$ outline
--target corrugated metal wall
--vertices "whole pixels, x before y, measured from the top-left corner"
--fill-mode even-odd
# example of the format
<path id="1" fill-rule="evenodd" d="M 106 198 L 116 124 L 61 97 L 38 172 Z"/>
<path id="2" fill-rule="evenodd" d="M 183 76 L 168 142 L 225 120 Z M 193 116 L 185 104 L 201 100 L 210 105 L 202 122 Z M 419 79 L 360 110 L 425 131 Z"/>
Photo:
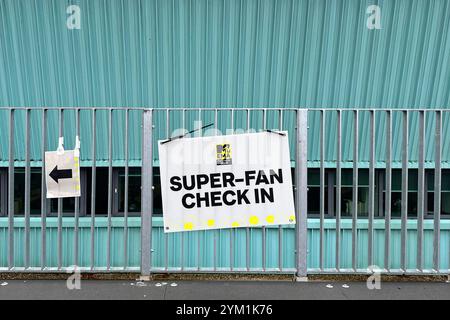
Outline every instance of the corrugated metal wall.
<path id="1" fill-rule="evenodd" d="M 214 259 L 214 231 L 193 232 L 185 233 L 183 242 L 181 233 L 170 234 L 166 243 L 163 231 L 161 218 L 153 218 L 153 271 L 176 270 L 197 271 L 199 267 L 204 269 L 216 267 L 218 271 L 229 270 L 230 266 L 237 270 L 246 270 L 246 240 L 245 229 L 231 229 L 217 231 L 217 260 Z M 262 262 L 263 238 L 261 228 L 250 228 L 250 271 L 262 271 L 264 265 L 267 270 L 279 272 L 280 265 L 285 272 L 295 272 L 295 229 L 290 227 L 283 228 L 283 237 L 279 238 L 277 228 L 268 227 L 266 241 L 266 264 Z M 116 270 L 122 270 L 125 265 L 133 270 L 139 270 L 140 260 L 140 218 L 129 218 L 129 251 L 129 256 L 125 258 L 123 252 L 123 218 L 116 217 L 112 229 L 112 238 L 111 265 Z M 308 269 L 311 274 L 317 272 L 319 265 L 320 228 L 318 219 L 308 219 Z M 107 225 L 106 218 L 99 217 L 97 221 L 95 237 L 96 246 L 94 267 L 98 270 L 106 269 Z M 89 270 L 91 261 L 89 221 L 82 218 L 80 222 L 79 253 L 79 267 Z M 73 218 L 65 218 L 65 224 L 62 243 L 63 251 L 62 265 L 67 267 L 74 264 L 73 245 L 74 239 Z M 336 239 L 335 222 L 331 220 L 325 220 L 325 268 L 335 268 L 335 243 Z M 47 227 L 48 240 L 46 265 L 54 268 L 57 264 L 57 225 L 56 218 L 48 218 Z M 32 217 L 31 226 L 31 267 L 40 268 L 41 236 L 40 221 Z M 351 250 L 352 246 L 351 233 L 351 220 L 344 220 L 342 227 L 342 237 L 341 267 L 350 269 L 352 264 Z M 375 223 L 374 246 L 374 265 L 384 266 L 384 222 L 378 219 Z M 416 270 L 417 244 L 416 222 L 411 220 L 408 225 L 407 270 Z M 449 269 L 450 237 L 450 224 L 442 220 L 441 233 L 441 251 L 440 270 L 444 272 Z M 400 220 L 392 220 L 391 262 L 391 270 L 400 269 Z M 367 221 L 360 221 L 358 226 L 359 232 L 358 241 L 358 268 L 366 268 L 368 259 L 367 248 Z M 19 218 L 16 222 L 15 235 L 16 241 L 15 266 L 19 268 L 24 265 L 24 220 Z M 432 221 L 426 219 L 424 227 L 424 248 L 433 248 L 433 228 Z M 0 245 L 0 269 L 8 267 L 8 255 L 5 245 Z M 7 222 L 0 219 L 0 244 L 7 244 Z M 433 267 L 433 250 L 424 250 L 424 268 L 429 269 Z M 235 245 L 232 252 L 229 245 L 231 236 Z M 280 258 L 279 246 L 280 240 L 283 244 L 283 250 Z M 202 246 L 197 246 L 200 237 Z M 185 254 L 180 253 L 183 247 Z"/>
<path id="2" fill-rule="evenodd" d="M 69 1 L 43 0 L 1 0 L 0 8 L 0 106 L 103 106 L 190 107 L 302 107 L 315 108 L 319 107 L 366 108 L 371 107 L 450 108 L 450 2 L 446 0 L 327 0 L 308 1 L 304 0 L 102 0 Z M 69 30 L 66 26 L 66 9 L 71 3 L 81 7 L 81 30 Z M 381 8 L 381 30 L 370 30 L 366 28 L 367 6 L 377 3 Z M 4 165 L 7 158 L 7 112 L 0 113 L 0 165 Z M 16 117 L 16 159 L 23 159 L 24 119 Z M 330 118 L 327 143 L 327 159 L 332 162 L 335 157 L 334 128 Z M 114 159 L 123 159 L 122 130 L 114 130 Z M 394 159 L 400 159 L 400 120 L 394 126 Z M 432 117 L 427 134 L 427 160 L 433 160 Z M 410 152 L 412 161 L 416 156 L 417 134 L 411 124 Z M 107 115 L 98 119 L 99 142 L 107 133 Z M 39 160 L 39 134 L 32 135 L 33 160 Z M 347 116 L 343 121 L 343 137 L 351 138 L 352 120 Z M 309 160 L 319 159 L 318 143 L 309 143 Z M 368 158 L 368 146 L 361 134 L 361 162 Z M 313 139 L 318 128 L 318 116 L 312 115 L 309 119 Z M 377 119 L 378 139 L 383 142 L 384 117 Z M 444 139 L 443 157 L 446 162 L 450 160 L 450 142 Z M 74 131 L 71 115 L 67 114 L 65 131 L 67 135 Z M 351 143 L 343 145 L 343 160 L 351 159 Z M 88 161 L 89 141 L 82 141 L 82 157 Z M 383 161 L 385 147 L 380 142 L 377 146 L 377 159 Z M 107 151 L 99 144 L 98 160 L 106 159 Z M 130 158 L 139 161 L 139 148 L 130 149 Z M 450 135 L 449 121 L 444 119 L 443 137 Z M 57 127 L 55 117 L 48 133 L 56 136 Z M 362 117 L 360 128 L 365 130 L 368 119 Z M 293 130 L 293 121 L 287 120 L 287 129 Z M 41 122 L 33 121 L 35 128 L 37 134 Z M 81 131 L 89 133 L 90 128 L 87 124 Z M 138 129 L 140 119 L 132 118 Z M 141 142 L 136 134 L 136 146 Z M 158 123 L 164 119 L 155 117 Z"/>

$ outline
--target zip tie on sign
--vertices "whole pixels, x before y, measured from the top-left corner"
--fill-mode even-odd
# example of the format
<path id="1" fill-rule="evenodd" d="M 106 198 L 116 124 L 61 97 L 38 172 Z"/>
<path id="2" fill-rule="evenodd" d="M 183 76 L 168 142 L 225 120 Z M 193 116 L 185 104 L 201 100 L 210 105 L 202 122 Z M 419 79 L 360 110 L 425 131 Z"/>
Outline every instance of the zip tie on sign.
<path id="1" fill-rule="evenodd" d="M 75 157 L 79 157 L 80 151 L 80 142 L 78 134 L 75 139 L 75 146 L 74 155 Z"/>
<path id="2" fill-rule="evenodd" d="M 206 125 L 196 129 L 190 131 L 182 135 L 175 136 L 175 137 L 168 138 L 168 139 L 163 141 L 160 143 L 161 145 L 169 142 L 174 140 L 183 138 L 188 135 L 200 130 L 202 130 L 211 126 L 215 124 L 213 123 Z"/>
<path id="3" fill-rule="evenodd" d="M 64 137 L 59 137 L 58 144 L 57 153 L 58 155 L 62 155 L 64 152 Z"/>
<path id="4" fill-rule="evenodd" d="M 266 132 L 277 134 L 282 136 L 286 136 L 287 135 L 283 132 L 273 130 L 267 129 L 263 130 Z"/>

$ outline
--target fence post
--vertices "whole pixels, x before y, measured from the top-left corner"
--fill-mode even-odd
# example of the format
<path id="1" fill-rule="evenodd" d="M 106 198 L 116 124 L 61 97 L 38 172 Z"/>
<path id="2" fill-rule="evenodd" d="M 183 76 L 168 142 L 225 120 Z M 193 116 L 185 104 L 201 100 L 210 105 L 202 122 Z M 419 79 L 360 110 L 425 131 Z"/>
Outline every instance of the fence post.
<path id="1" fill-rule="evenodd" d="M 143 279 L 148 278 L 149 280 L 151 273 L 151 255 L 152 225 L 153 203 L 152 195 L 153 175 L 153 156 L 152 131 L 153 127 L 152 118 L 152 109 L 148 110 L 144 110 L 143 115 L 143 126 L 142 149 L 142 170 L 141 174 L 142 178 L 141 205 L 142 209 L 141 220 L 141 275 Z"/>
<path id="2" fill-rule="evenodd" d="M 296 145 L 295 172 L 295 183 L 296 187 L 295 191 L 296 209 L 296 271 L 296 281 L 305 281 L 307 276 L 307 137 L 308 129 L 307 119 L 308 109 L 298 109 L 296 113 L 297 114 L 296 125 Z"/>

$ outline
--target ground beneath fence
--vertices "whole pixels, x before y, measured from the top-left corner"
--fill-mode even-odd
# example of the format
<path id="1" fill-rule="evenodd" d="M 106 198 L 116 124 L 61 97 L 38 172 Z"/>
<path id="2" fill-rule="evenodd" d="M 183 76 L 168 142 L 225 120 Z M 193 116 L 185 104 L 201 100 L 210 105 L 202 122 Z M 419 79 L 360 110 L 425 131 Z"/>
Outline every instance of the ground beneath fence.
<path id="1" fill-rule="evenodd" d="M 271 274 L 267 273 L 263 274 L 229 273 L 155 273 L 150 277 L 143 277 L 148 280 L 163 281 L 259 281 L 295 281 L 295 274 Z M 0 280 L 65 280 L 71 275 L 68 273 L 43 273 L 35 272 L 31 273 L 21 272 L 6 272 L 0 274 Z M 450 280 L 450 275 L 383 275 L 381 276 L 383 282 L 445 282 Z M 368 280 L 369 275 L 359 274 L 310 274 L 307 279 L 309 282 L 324 281 L 364 282 Z M 141 278 L 140 274 L 135 272 L 127 272 L 116 273 L 112 272 L 110 273 L 81 273 L 80 276 L 82 280 L 129 280 L 133 281 Z"/>
<path id="2" fill-rule="evenodd" d="M 292 299 L 299 300 L 322 299 L 338 299 L 342 300 L 355 299 L 450 299 L 450 282 L 385 282 L 381 281 L 379 289 L 369 289 L 366 282 L 318 281 L 301 282 L 283 281 L 187 281 L 183 280 L 151 281 L 146 282 L 134 280 L 81 280 L 78 284 L 72 281 L 69 285 L 73 289 L 69 289 L 65 280 L 0 280 L 0 300 L 17 299 L 31 299 L 35 300 L 58 299 L 84 299 L 89 300 L 100 299 L 167 300 L 190 300 L 194 299 L 215 300 L 231 299 L 236 300 L 257 300 Z"/>

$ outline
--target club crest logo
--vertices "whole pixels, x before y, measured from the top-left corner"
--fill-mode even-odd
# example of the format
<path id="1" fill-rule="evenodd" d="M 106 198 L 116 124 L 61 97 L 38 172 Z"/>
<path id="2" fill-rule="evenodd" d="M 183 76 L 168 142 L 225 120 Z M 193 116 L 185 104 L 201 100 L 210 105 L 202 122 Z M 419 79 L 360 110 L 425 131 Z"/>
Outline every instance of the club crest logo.
<path id="1" fill-rule="evenodd" d="M 216 155 L 217 165 L 231 165 L 232 163 L 231 152 L 231 148 L 230 144 L 219 144 L 217 145 L 216 146 Z"/>

